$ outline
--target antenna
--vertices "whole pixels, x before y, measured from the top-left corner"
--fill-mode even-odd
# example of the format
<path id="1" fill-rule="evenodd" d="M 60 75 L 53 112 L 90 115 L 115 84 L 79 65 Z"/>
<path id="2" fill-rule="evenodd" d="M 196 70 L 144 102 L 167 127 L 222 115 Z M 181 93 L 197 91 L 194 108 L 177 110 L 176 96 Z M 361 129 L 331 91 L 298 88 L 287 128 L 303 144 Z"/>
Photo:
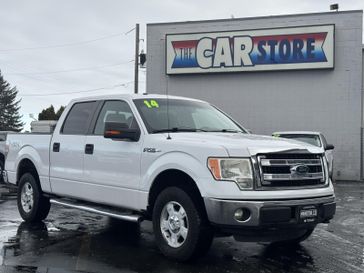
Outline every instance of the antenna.
<path id="1" fill-rule="evenodd" d="M 166 85 L 166 90 L 167 106 L 167 131 L 168 129 L 167 134 L 168 134 L 167 136 L 167 140 L 170 140 L 171 138 L 170 133 L 169 129 L 170 131 L 170 125 L 169 108 L 169 77 L 167 74 Z"/>

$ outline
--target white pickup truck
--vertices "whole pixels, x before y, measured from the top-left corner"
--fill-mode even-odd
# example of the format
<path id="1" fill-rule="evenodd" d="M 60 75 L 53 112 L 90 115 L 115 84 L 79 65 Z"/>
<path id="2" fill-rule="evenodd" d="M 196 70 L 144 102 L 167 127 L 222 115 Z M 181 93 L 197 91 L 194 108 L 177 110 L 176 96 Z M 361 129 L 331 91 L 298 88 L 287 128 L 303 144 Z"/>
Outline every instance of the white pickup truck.
<path id="1" fill-rule="evenodd" d="M 158 95 L 128 95 L 95 97 L 73 100 L 64 111 L 52 135 L 22 134 L 9 134 L 7 139 L 9 148 L 4 175 L 5 180 L 18 186 L 18 207 L 23 220 L 30 222 L 40 221 L 46 218 L 52 203 L 93 212 L 130 221 L 152 220 L 157 245 L 165 256 L 182 261 L 197 258 L 208 250 L 215 234 L 231 236 L 240 241 L 262 241 L 288 243 L 297 243 L 304 240 L 311 234 L 318 223 L 328 222 L 334 216 L 336 206 L 333 186 L 329 178 L 327 163 L 320 148 L 282 138 L 277 138 L 249 134 L 242 126 L 220 110 L 206 102 L 187 98 Z"/>

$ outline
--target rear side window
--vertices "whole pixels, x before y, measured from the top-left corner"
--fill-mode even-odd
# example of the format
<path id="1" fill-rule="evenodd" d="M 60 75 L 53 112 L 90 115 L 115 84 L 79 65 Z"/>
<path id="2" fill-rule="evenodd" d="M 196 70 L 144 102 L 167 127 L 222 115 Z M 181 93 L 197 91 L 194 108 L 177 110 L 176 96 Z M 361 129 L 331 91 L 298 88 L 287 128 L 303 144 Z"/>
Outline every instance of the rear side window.
<path id="1" fill-rule="evenodd" d="M 80 135 L 85 135 L 89 127 L 91 120 L 96 108 L 97 104 L 94 100 L 91 102 L 86 102 L 78 103 L 74 104 L 72 108 L 68 114 L 66 119 L 63 125 L 62 134 Z"/>

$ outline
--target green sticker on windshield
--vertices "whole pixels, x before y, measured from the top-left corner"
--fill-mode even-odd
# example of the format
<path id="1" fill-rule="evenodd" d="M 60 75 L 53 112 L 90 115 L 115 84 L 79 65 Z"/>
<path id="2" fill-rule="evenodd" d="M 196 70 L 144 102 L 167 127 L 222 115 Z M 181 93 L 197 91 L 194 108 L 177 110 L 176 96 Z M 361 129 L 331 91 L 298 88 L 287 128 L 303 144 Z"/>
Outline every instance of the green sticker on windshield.
<path id="1" fill-rule="evenodd" d="M 156 101 L 152 99 L 153 100 L 144 100 L 144 104 L 149 108 L 159 108 L 159 104 L 156 102 L 158 101 Z"/>

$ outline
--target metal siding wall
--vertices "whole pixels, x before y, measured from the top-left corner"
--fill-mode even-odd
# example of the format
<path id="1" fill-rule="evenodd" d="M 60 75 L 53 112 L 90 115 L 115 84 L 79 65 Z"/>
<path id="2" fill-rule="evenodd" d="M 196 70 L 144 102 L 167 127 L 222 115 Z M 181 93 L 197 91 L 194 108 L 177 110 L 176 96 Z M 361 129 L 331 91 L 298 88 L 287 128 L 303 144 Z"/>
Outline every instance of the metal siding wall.
<path id="1" fill-rule="evenodd" d="M 364 178 L 364 46 L 363 44 L 362 53 L 362 74 L 363 72 L 362 79 L 361 91 L 362 97 L 362 106 L 361 104 L 362 110 L 362 115 L 361 120 L 362 118 L 361 133 L 361 180 L 363 180 Z"/>
<path id="2" fill-rule="evenodd" d="M 246 127 L 252 129 L 254 133 L 270 135 L 273 131 L 286 130 L 311 130 L 323 132 L 330 143 L 335 144 L 335 175 L 336 179 L 353 180 L 359 180 L 361 175 L 361 156 L 362 68 L 362 12 L 358 11 L 344 12 L 280 17 L 272 17 L 189 23 L 147 25 L 147 57 L 148 61 L 147 78 L 147 89 L 149 93 L 165 93 L 168 78 L 169 94 L 198 98 L 211 102 L 230 114 Z M 181 33 L 252 29 L 327 24 L 336 24 L 335 37 L 335 70 L 311 70 L 276 72 L 231 73 L 202 75 L 174 75 L 167 78 L 165 71 L 165 50 L 164 39 L 166 33 Z"/>

